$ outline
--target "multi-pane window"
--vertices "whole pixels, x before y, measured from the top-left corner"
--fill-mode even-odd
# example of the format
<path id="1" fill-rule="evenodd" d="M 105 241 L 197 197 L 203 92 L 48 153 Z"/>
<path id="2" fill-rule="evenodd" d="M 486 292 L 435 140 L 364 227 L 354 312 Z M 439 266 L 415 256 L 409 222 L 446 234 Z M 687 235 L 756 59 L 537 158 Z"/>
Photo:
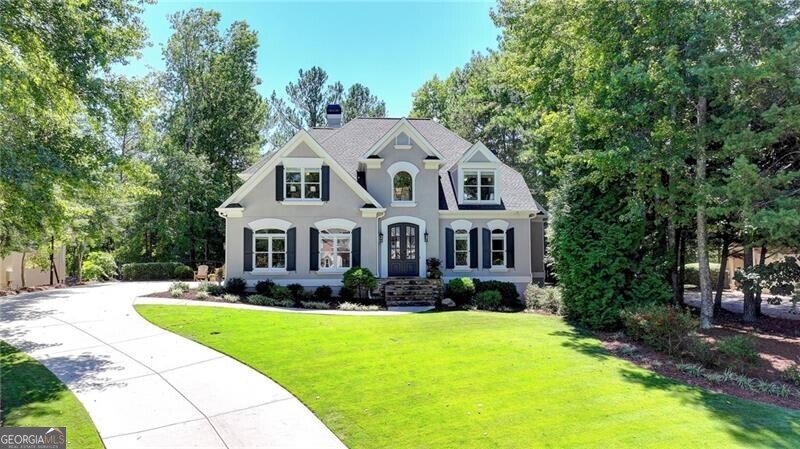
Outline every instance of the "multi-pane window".
<path id="1" fill-rule="evenodd" d="M 285 171 L 285 199 L 320 199 L 321 195 L 321 182 L 320 169 L 316 168 L 287 168 Z"/>
<path id="2" fill-rule="evenodd" d="M 455 232 L 454 246 L 455 256 L 455 267 L 469 267 L 469 235 L 467 231 L 462 229 Z"/>
<path id="3" fill-rule="evenodd" d="M 278 229 L 263 229 L 254 232 L 254 267 L 264 269 L 286 269 L 286 232 Z"/>
<path id="4" fill-rule="evenodd" d="M 351 235 L 350 231 L 339 229 L 331 229 L 320 232 L 320 269 L 346 269 L 351 267 Z"/>
<path id="5" fill-rule="evenodd" d="M 495 180 L 496 178 L 494 170 L 466 170 L 463 175 L 464 177 L 464 191 L 463 193 L 465 201 L 495 201 Z"/>
<path id="6" fill-rule="evenodd" d="M 413 180 L 411 174 L 405 171 L 400 171 L 393 177 L 393 201 L 413 201 Z"/>
<path id="7" fill-rule="evenodd" d="M 502 230 L 496 229 L 491 232 L 491 257 L 492 267 L 505 267 L 506 233 Z"/>

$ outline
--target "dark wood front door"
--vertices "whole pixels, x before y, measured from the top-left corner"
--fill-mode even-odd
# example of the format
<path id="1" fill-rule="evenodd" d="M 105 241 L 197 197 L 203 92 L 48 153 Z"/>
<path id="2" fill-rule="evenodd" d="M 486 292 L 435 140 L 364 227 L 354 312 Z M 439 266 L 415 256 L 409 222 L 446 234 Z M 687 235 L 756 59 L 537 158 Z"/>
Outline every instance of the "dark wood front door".
<path id="1" fill-rule="evenodd" d="M 419 276 L 419 260 L 418 247 L 419 239 L 418 226 L 413 224 L 405 223 L 399 223 L 388 226 L 389 241 L 388 250 L 388 272 L 389 276 Z"/>

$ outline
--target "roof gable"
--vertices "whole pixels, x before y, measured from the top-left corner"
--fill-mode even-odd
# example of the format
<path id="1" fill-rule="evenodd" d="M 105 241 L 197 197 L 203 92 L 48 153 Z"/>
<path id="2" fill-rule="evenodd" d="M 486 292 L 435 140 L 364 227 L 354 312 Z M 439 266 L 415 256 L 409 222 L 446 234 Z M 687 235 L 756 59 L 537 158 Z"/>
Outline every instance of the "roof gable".
<path id="1" fill-rule="evenodd" d="M 361 157 L 366 158 L 376 155 L 391 141 L 397 136 L 404 133 L 417 143 L 422 150 L 429 156 L 435 157 L 444 161 L 444 156 L 413 126 L 409 122 L 406 118 L 402 118 L 380 139 Z"/>
<path id="2" fill-rule="evenodd" d="M 332 171 L 338 176 L 360 197 L 367 203 L 379 208 L 381 207 L 380 203 L 359 184 L 307 131 L 301 130 L 296 134 L 280 149 L 269 157 L 265 157 L 262 163 L 241 186 L 223 202 L 220 209 L 239 201 L 265 178 L 280 162 L 286 156 L 296 149 L 301 143 L 305 143 L 310 150 L 330 166 Z"/>

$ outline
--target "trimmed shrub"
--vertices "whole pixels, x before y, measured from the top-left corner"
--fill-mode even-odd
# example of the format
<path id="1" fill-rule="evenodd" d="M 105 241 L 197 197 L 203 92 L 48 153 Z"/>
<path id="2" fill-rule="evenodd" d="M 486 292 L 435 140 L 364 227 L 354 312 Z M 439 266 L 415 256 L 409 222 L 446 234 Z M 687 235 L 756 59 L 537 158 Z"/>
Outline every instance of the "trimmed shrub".
<path id="1" fill-rule="evenodd" d="M 193 279 L 194 275 L 194 271 L 189 266 L 185 265 L 177 265 L 174 270 L 174 278 L 177 279 L 189 280 Z"/>
<path id="2" fill-rule="evenodd" d="M 210 296 L 208 292 L 204 290 L 198 290 L 196 294 L 196 299 L 199 300 L 207 300 L 209 297 Z"/>
<path id="3" fill-rule="evenodd" d="M 83 276 L 85 279 L 96 280 L 108 280 L 117 276 L 117 265 L 113 255 L 109 252 L 96 251 L 88 253 L 83 264 Z"/>
<path id="4" fill-rule="evenodd" d="M 232 294 L 239 295 L 244 293 L 247 285 L 245 280 L 237 277 L 233 277 L 229 278 L 225 281 L 225 291 Z"/>
<path id="5" fill-rule="evenodd" d="M 198 283 L 197 291 L 200 292 L 208 292 L 209 289 L 212 284 L 210 282 L 206 281 L 202 281 Z"/>
<path id="6" fill-rule="evenodd" d="M 258 305 L 262 306 L 285 307 L 294 307 L 294 302 L 289 299 L 277 299 L 262 295 L 256 294 L 252 295 L 248 298 L 250 304 Z"/>
<path id="7" fill-rule="evenodd" d="M 304 287 L 300 284 L 296 283 L 288 284 L 287 288 L 290 293 L 292 298 L 295 302 L 298 306 L 300 302 L 305 299 L 305 291 Z"/>
<path id="8" fill-rule="evenodd" d="M 215 296 L 219 296 L 224 295 L 225 291 L 224 287 L 217 284 L 209 284 L 206 288 L 206 290 L 210 295 Z"/>
<path id="9" fill-rule="evenodd" d="M 149 263 L 132 263 L 121 265 L 122 279 L 130 281 L 159 280 L 164 280 L 173 279 L 176 267 L 183 264 L 175 262 L 153 262 Z"/>
<path id="10" fill-rule="evenodd" d="M 367 305 L 355 303 L 347 302 L 343 302 L 337 307 L 341 310 L 352 311 L 376 311 L 380 310 L 380 307 L 376 305 Z"/>
<path id="11" fill-rule="evenodd" d="M 503 299 L 501 293 L 495 290 L 487 290 L 476 294 L 475 299 L 475 303 L 477 308 L 483 310 L 497 310 L 502 305 Z"/>
<path id="12" fill-rule="evenodd" d="M 340 288 L 338 296 L 340 302 L 349 302 L 353 301 L 355 296 L 354 292 L 350 289 L 344 286 Z"/>
<path id="13" fill-rule="evenodd" d="M 314 298 L 318 301 L 324 302 L 328 302 L 332 299 L 333 292 L 331 287 L 326 285 L 322 285 L 324 286 L 317 287 L 314 293 Z"/>
<path id="14" fill-rule="evenodd" d="M 316 301 L 301 301 L 301 305 L 303 308 L 310 309 L 330 309 L 330 305 L 326 302 Z"/>
<path id="15" fill-rule="evenodd" d="M 480 293 L 486 291 L 496 291 L 500 293 L 502 298 L 502 305 L 512 308 L 519 307 L 520 305 L 519 295 L 515 283 L 495 280 L 486 281 L 482 281 L 478 279 L 473 279 L 476 293 Z"/>
<path id="16" fill-rule="evenodd" d="M 272 296 L 275 284 L 272 280 L 267 279 L 267 280 L 260 281 L 256 284 L 255 289 L 258 294 L 268 296 Z"/>
<path id="17" fill-rule="evenodd" d="M 190 287 L 188 283 L 184 282 L 175 282 L 170 285 L 170 290 L 175 289 L 180 289 L 186 291 L 190 290 Z"/>
<path id="18" fill-rule="evenodd" d="M 173 298 L 177 298 L 182 297 L 185 292 L 183 289 L 179 288 L 172 288 L 168 291 Z"/>
<path id="19" fill-rule="evenodd" d="M 561 297 L 561 291 L 559 287 L 541 287 L 532 283 L 526 287 L 525 296 L 525 306 L 527 310 L 542 310 L 560 316 L 563 312 L 563 303 Z"/>
<path id="20" fill-rule="evenodd" d="M 700 282 L 699 277 L 699 263 L 690 263 L 684 265 L 684 282 L 687 284 L 691 284 L 699 287 Z M 715 286 L 718 278 L 720 267 L 720 263 L 710 263 L 711 279 L 712 285 Z"/>
<path id="21" fill-rule="evenodd" d="M 367 298 L 370 291 L 378 286 L 377 281 L 374 275 L 369 269 L 361 267 L 353 267 L 345 272 L 343 275 L 343 285 L 355 293 L 357 298 L 362 299 Z"/>
<path id="22" fill-rule="evenodd" d="M 723 363 L 737 369 L 740 369 L 746 366 L 753 365 L 759 361 L 759 356 L 755 346 L 755 340 L 753 337 L 744 335 L 735 335 L 737 336 L 721 337 L 717 342 L 717 348 L 723 358 Z"/>
<path id="23" fill-rule="evenodd" d="M 470 278 L 464 277 L 462 278 L 456 278 L 449 281 L 446 287 L 446 296 L 451 298 L 457 305 L 462 306 L 471 303 L 475 294 L 475 286 L 473 280 Z"/>
<path id="24" fill-rule="evenodd" d="M 692 317 L 690 312 L 668 305 L 648 304 L 633 307 L 622 312 L 621 317 L 627 335 L 633 339 L 641 341 L 654 349 L 664 352 L 670 355 L 679 355 L 687 346 L 691 335 L 698 327 L 697 321 Z"/>
<path id="25" fill-rule="evenodd" d="M 293 296 L 287 287 L 281 286 L 276 285 L 273 289 L 273 297 L 277 300 L 283 301 L 287 300 L 290 301 L 294 301 Z"/>

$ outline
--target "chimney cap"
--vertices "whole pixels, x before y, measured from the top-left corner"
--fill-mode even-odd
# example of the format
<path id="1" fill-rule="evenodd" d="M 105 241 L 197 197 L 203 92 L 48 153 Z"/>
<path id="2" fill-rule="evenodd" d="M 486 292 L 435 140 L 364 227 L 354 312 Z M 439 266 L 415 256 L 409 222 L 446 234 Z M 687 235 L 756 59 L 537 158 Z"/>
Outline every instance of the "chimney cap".
<path id="1" fill-rule="evenodd" d="M 328 104 L 326 108 L 326 114 L 341 114 L 342 112 L 342 107 L 338 104 Z"/>

